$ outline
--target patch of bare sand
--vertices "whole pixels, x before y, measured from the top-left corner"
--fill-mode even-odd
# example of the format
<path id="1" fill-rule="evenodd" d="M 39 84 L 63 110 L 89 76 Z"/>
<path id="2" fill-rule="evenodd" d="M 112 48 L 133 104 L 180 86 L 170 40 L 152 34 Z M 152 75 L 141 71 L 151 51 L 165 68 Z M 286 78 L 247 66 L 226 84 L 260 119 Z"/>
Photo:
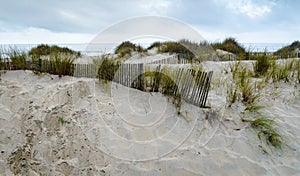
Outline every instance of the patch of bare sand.
<path id="1" fill-rule="evenodd" d="M 163 95 L 146 93 L 120 86 L 114 90 L 114 85 L 104 85 L 92 79 L 65 77 L 60 79 L 56 76 L 50 75 L 44 75 L 38 76 L 29 71 L 11 71 L 2 75 L 0 86 L 0 171 L 2 175 L 137 175 L 145 174 L 150 175 L 294 175 L 300 173 L 299 131 L 299 99 L 288 93 L 283 94 L 273 101 L 265 100 L 270 104 L 262 112 L 277 119 L 281 131 L 287 138 L 287 146 L 281 151 L 274 151 L 268 155 L 264 154 L 259 148 L 260 143 L 255 132 L 245 124 L 241 122 L 235 111 L 239 110 L 237 105 L 232 111 L 222 109 L 226 99 L 220 90 L 212 88 L 209 97 L 209 103 L 213 108 L 209 110 L 203 110 L 188 104 L 184 103 L 181 110 L 186 117 L 177 116 L 174 106 Z M 215 67 L 220 69 L 222 62 L 220 65 L 214 64 Z M 129 104 L 121 104 L 129 100 Z"/>

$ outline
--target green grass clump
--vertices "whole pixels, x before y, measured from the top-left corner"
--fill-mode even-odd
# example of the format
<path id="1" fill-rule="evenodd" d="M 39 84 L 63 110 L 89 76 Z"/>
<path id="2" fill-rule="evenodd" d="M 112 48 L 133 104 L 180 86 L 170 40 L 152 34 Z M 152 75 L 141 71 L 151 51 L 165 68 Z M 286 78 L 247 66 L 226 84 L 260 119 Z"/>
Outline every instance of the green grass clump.
<path id="1" fill-rule="evenodd" d="M 181 96 L 179 91 L 178 93 L 178 87 L 175 82 L 175 72 L 173 69 L 172 71 L 165 67 L 158 71 L 146 71 L 144 74 L 144 90 L 150 92 L 159 92 L 163 94 L 165 96 L 171 99 L 175 107 L 178 114 L 179 115 L 181 114 L 180 109 L 181 109 L 182 101 Z"/>
<path id="2" fill-rule="evenodd" d="M 295 60 L 294 69 L 295 67 L 294 72 L 295 76 L 298 83 L 299 85 L 300 83 L 300 60 L 299 58 L 296 62 Z"/>
<path id="3" fill-rule="evenodd" d="M 6 52 L 11 62 L 11 64 L 13 67 L 13 69 L 20 70 L 18 69 L 25 70 L 27 67 L 27 57 L 26 52 L 21 50 L 17 48 L 9 48 Z"/>
<path id="4" fill-rule="evenodd" d="M 68 75 L 72 76 L 73 74 L 74 69 L 73 66 L 73 62 L 74 62 L 76 58 L 72 55 L 65 55 L 59 54 L 55 54 L 51 56 L 50 57 L 50 64 L 52 68 L 51 69 L 50 74 L 52 71 L 54 75 L 55 74 L 59 75 L 59 77 L 62 77 L 64 75 Z"/>
<path id="5" fill-rule="evenodd" d="M 276 148 L 280 148 L 281 149 L 284 142 L 283 143 L 283 138 L 282 136 L 275 127 L 276 123 L 274 120 L 268 118 L 262 117 L 263 118 L 259 118 L 252 120 L 245 120 L 245 119 L 242 121 L 248 122 L 252 125 L 251 126 L 257 130 L 258 130 L 258 137 L 260 140 L 264 139 L 268 145 L 271 145 Z"/>
<path id="6" fill-rule="evenodd" d="M 256 91 L 256 87 L 253 83 L 252 85 L 249 79 L 246 80 L 242 83 L 244 84 L 240 84 L 240 89 L 242 97 L 242 103 L 248 107 L 248 106 L 252 106 L 258 99 L 260 96 L 260 94 Z"/>
<path id="7" fill-rule="evenodd" d="M 119 68 L 120 64 L 119 62 L 116 62 L 107 58 L 108 57 L 104 57 L 102 61 L 100 66 L 99 67 L 98 73 L 98 77 L 100 80 L 111 81 L 114 79 L 115 74 Z"/>
<path id="8" fill-rule="evenodd" d="M 253 68 L 254 74 L 256 77 L 263 76 L 265 76 L 272 64 L 271 59 L 272 58 L 268 56 L 266 52 L 262 54 L 257 56 L 256 58 L 256 62 L 253 64 Z"/>
<path id="9" fill-rule="evenodd" d="M 282 64 L 274 62 L 272 63 L 271 67 L 266 76 L 266 78 L 267 80 L 272 79 L 272 81 L 273 83 L 283 81 L 286 83 L 294 81 L 299 82 L 299 71 L 300 61 L 298 60 L 294 60 L 287 60 Z"/>
<path id="10" fill-rule="evenodd" d="M 228 107 L 232 107 L 232 106 L 238 99 L 238 91 L 236 87 L 230 86 L 227 90 L 227 94 L 226 98 L 227 104 Z"/>
<path id="11" fill-rule="evenodd" d="M 232 83 L 229 84 L 231 85 L 227 85 L 227 95 L 226 100 L 228 108 L 229 107 L 231 107 L 235 102 L 240 101 L 246 106 L 246 110 L 255 110 L 259 108 L 256 108 L 261 106 L 256 105 L 260 96 L 260 94 L 258 90 L 257 90 L 259 87 L 257 82 L 253 81 L 251 81 L 252 72 L 249 70 L 244 66 L 242 66 L 240 61 L 237 62 L 232 63 L 231 62 L 229 66 L 232 74 Z"/>

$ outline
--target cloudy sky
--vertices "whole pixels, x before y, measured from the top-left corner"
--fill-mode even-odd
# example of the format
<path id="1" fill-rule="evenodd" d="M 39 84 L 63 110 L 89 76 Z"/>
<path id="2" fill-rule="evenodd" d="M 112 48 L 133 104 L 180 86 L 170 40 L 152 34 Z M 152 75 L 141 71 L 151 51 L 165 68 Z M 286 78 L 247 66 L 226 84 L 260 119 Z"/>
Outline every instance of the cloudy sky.
<path id="1" fill-rule="evenodd" d="M 52 0 L 48 1 L 40 0 L 1 0 L 0 13 L 0 44 L 59 43 L 85 43 L 90 41 L 100 32 L 112 25 L 127 19 L 149 15 L 169 17 L 180 21 L 192 27 L 196 30 L 206 39 L 210 41 L 220 41 L 227 37 L 235 37 L 239 42 L 246 43 L 259 43 L 263 42 L 278 43 L 290 43 L 296 40 L 300 40 L 300 1 L 292 0 L 194 0 L 107 0 Z"/>

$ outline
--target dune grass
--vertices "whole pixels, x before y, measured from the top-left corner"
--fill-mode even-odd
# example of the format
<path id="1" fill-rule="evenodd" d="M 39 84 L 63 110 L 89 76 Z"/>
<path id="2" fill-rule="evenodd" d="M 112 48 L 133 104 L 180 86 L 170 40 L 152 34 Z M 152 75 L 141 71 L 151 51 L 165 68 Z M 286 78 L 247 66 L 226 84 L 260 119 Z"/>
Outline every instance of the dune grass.
<path id="1" fill-rule="evenodd" d="M 99 79 L 102 80 L 107 81 L 111 81 L 113 80 L 116 73 L 119 68 L 120 64 L 119 62 L 116 62 L 106 57 L 103 57 L 101 63 L 101 65 L 99 65 L 98 76 Z"/>
<path id="2" fill-rule="evenodd" d="M 260 96 L 260 94 L 258 90 L 257 92 L 258 87 L 256 81 L 252 81 L 251 77 L 252 75 L 251 71 L 246 68 L 245 66 L 241 65 L 240 61 L 237 62 L 231 63 L 229 65 L 232 76 L 232 83 L 228 86 L 227 87 L 227 95 L 226 99 L 228 108 L 229 107 L 231 107 L 235 102 L 240 101 L 246 106 L 246 110 L 253 110 L 260 106 L 256 105 L 257 102 Z"/>
<path id="3" fill-rule="evenodd" d="M 10 47 L 9 49 L 5 51 L 7 54 L 11 62 L 11 64 L 13 67 L 13 69 L 20 70 L 18 69 L 23 70 L 27 69 L 27 55 L 25 51 L 22 51 L 22 50 L 15 47 Z"/>
<path id="4" fill-rule="evenodd" d="M 162 93 L 166 97 L 170 98 L 176 109 L 178 115 L 182 114 L 181 113 L 180 111 L 182 103 L 180 92 L 178 92 L 178 85 L 176 85 L 175 79 L 176 75 L 176 71 L 170 69 L 166 67 L 163 67 L 160 71 L 154 70 L 156 71 L 147 70 L 144 74 L 144 81 L 143 86 L 144 84 L 144 90 L 150 92 L 158 92 Z"/>
<path id="5" fill-rule="evenodd" d="M 257 130 L 257 135 L 260 141 L 265 140 L 267 144 L 273 146 L 274 148 L 281 149 L 284 143 L 283 138 L 283 137 L 276 128 L 276 123 L 273 119 L 265 118 L 267 117 L 263 117 L 259 118 L 252 120 L 243 119 L 243 121 L 248 122 L 252 125 L 250 126 Z"/>
<path id="6" fill-rule="evenodd" d="M 73 74 L 73 62 L 74 62 L 76 58 L 72 55 L 55 54 L 51 56 L 50 57 L 50 64 L 54 67 L 55 73 L 53 73 L 59 75 L 59 77 L 62 77 L 64 75 L 68 75 L 72 76 Z"/>
<path id="7" fill-rule="evenodd" d="M 294 72 L 294 74 L 299 85 L 300 83 L 300 59 L 299 59 L 295 62 L 294 69 L 295 67 Z"/>
<path id="8" fill-rule="evenodd" d="M 272 58 L 270 56 L 269 57 L 265 51 L 263 54 L 259 55 L 256 57 L 256 61 L 253 65 L 253 70 L 256 77 L 263 76 L 265 76 L 271 66 L 272 62 L 271 61 Z"/>
<path id="9" fill-rule="evenodd" d="M 115 54 L 118 54 L 120 58 L 126 57 L 130 57 L 131 56 L 131 52 L 134 51 L 141 53 L 146 51 L 142 46 L 138 45 L 135 44 L 128 41 L 124 41 L 126 42 L 123 42 L 119 45 L 116 47 Z"/>

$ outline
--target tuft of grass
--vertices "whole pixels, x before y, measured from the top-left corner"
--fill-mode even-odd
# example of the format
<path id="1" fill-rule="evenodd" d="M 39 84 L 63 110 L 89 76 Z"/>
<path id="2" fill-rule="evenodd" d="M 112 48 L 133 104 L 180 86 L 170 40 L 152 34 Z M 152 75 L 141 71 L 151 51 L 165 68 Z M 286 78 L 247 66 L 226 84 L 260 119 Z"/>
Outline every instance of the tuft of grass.
<path id="1" fill-rule="evenodd" d="M 272 81 L 275 82 L 283 81 L 287 83 L 292 81 L 294 77 L 298 80 L 298 74 L 296 70 L 300 68 L 298 67 L 297 68 L 298 61 L 292 60 L 288 61 L 284 61 L 286 62 L 284 64 L 280 64 L 275 62 L 271 65 L 271 67 L 266 77 L 269 79 L 272 78 Z M 299 66 L 300 64 L 298 65 Z"/>
<path id="2" fill-rule="evenodd" d="M 227 89 L 227 94 L 226 98 L 227 104 L 228 107 L 232 107 L 232 106 L 238 99 L 238 92 L 237 87 L 234 87 L 232 86 Z"/>
<path id="3" fill-rule="evenodd" d="M 260 96 L 259 92 L 256 91 L 256 86 L 252 84 L 251 83 L 249 79 L 248 79 L 245 81 L 241 84 L 240 83 L 240 88 L 242 100 L 242 103 L 248 107 L 253 105 L 258 99 Z"/>
<path id="4" fill-rule="evenodd" d="M 55 54 L 51 56 L 50 57 L 50 64 L 54 69 L 54 74 L 60 75 L 58 76 L 61 77 L 64 75 L 68 75 L 72 76 L 73 74 L 73 62 L 74 62 L 76 58 L 72 55 L 65 55 L 59 54 Z"/>
<path id="5" fill-rule="evenodd" d="M 176 85 L 175 78 L 175 72 L 170 70 L 166 67 L 165 67 L 158 71 L 151 71 L 149 70 L 144 73 L 144 90 L 148 92 L 158 92 L 162 93 L 166 97 L 170 98 L 175 107 L 178 114 L 179 116 L 182 112 L 180 111 L 182 103 L 180 92 L 178 92 L 178 86 Z"/>
<path id="6" fill-rule="evenodd" d="M 65 121 L 63 117 L 61 116 L 58 117 L 58 122 L 62 124 L 64 124 Z"/>
<path id="7" fill-rule="evenodd" d="M 233 79 L 237 79 L 236 78 L 242 67 L 241 65 L 241 61 L 234 61 L 236 62 L 232 62 L 229 64 L 230 70 L 230 71 L 232 74 Z"/>
<path id="8" fill-rule="evenodd" d="M 69 124 L 70 122 L 66 120 L 65 120 L 63 116 L 59 116 L 58 118 L 58 122 L 62 124 L 66 124 L 65 123 Z"/>
<path id="9" fill-rule="evenodd" d="M 268 56 L 266 52 L 262 53 L 264 54 L 259 55 L 256 57 L 256 61 L 253 65 L 253 70 L 256 77 L 263 76 L 265 76 L 271 66 L 272 62 L 271 61 L 271 57 Z"/>
<path id="10" fill-rule="evenodd" d="M 260 141 L 263 139 L 265 140 L 267 144 L 273 146 L 274 148 L 278 148 L 281 149 L 283 144 L 284 144 L 283 139 L 283 137 L 278 131 L 275 127 L 277 125 L 275 121 L 271 119 L 263 117 L 252 120 L 249 120 L 243 119 L 243 121 L 248 122 L 252 125 L 250 126 L 254 128 L 258 131 L 258 134 L 257 134 Z"/>
<path id="11" fill-rule="evenodd" d="M 13 67 L 13 69 L 20 70 L 18 69 L 25 70 L 27 67 L 27 57 L 26 52 L 21 50 L 22 49 L 14 48 L 10 47 L 6 52 L 10 60 Z"/>
<path id="12" fill-rule="evenodd" d="M 298 61 L 295 61 L 294 67 L 295 69 L 294 70 L 294 74 L 299 85 L 300 83 L 300 59 L 296 60 Z"/>
<path id="13" fill-rule="evenodd" d="M 120 65 L 120 63 L 118 62 L 114 62 L 114 61 L 107 58 L 108 57 L 103 57 L 103 59 L 100 66 L 99 67 L 98 73 L 98 77 L 100 80 L 111 81 L 114 79 L 115 74 L 117 71 Z"/>

